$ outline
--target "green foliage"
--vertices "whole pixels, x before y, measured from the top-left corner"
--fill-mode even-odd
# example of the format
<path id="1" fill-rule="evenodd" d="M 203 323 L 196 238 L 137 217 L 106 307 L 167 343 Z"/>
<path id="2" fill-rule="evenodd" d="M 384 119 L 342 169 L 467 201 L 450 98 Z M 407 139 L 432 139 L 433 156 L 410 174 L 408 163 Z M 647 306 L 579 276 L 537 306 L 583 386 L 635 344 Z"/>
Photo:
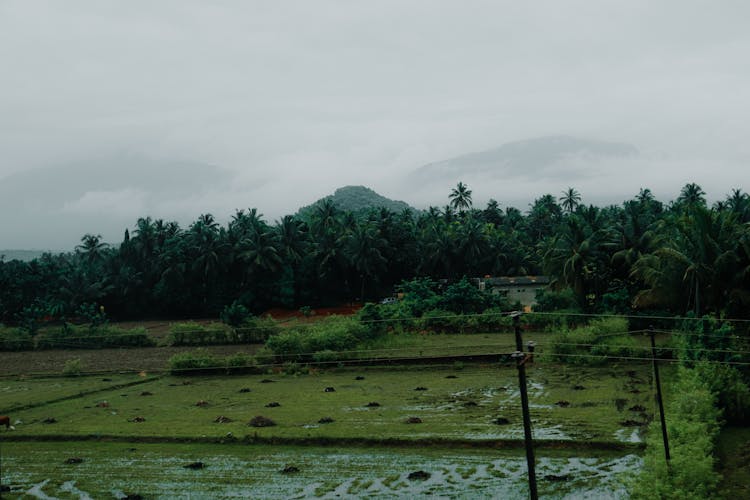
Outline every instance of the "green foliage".
<path id="1" fill-rule="evenodd" d="M 353 350 L 359 343 L 368 339 L 369 335 L 366 328 L 354 318 L 331 316 L 312 325 L 307 325 L 286 330 L 269 338 L 265 346 L 276 355 L 278 360 L 306 361 L 314 358 L 315 354 L 324 351 L 333 351 L 337 352 Z"/>
<path id="2" fill-rule="evenodd" d="M 77 326 L 66 323 L 59 327 L 47 329 L 37 337 L 36 349 L 55 349 L 59 348 L 74 349 L 94 349 L 114 347 L 148 347 L 156 345 L 155 341 L 144 328 L 123 329 L 105 324 L 100 326 L 82 325 Z"/>
<path id="3" fill-rule="evenodd" d="M 424 313 L 417 324 L 419 329 L 437 333 L 465 333 L 467 326 L 467 321 L 469 318 L 452 312 L 440 309 L 434 309 Z"/>
<path id="4" fill-rule="evenodd" d="M 738 351 L 738 340 L 730 323 L 721 321 L 711 317 L 705 316 L 699 320 L 688 319 L 683 321 L 681 326 L 675 334 L 678 339 L 681 359 L 689 362 L 702 360 L 719 361 L 743 361 L 740 354 L 733 351 Z"/>
<path id="5" fill-rule="evenodd" d="M 45 309 L 36 304 L 24 308 L 19 315 L 19 327 L 26 331 L 32 336 L 36 335 L 38 333 L 40 326 L 40 320 L 45 314 Z"/>
<path id="6" fill-rule="evenodd" d="M 233 327 L 238 327 L 250 317 L 250 311 L 245 306 L 235 300 L 232 304 L 225 306 L 220 315 L 221 322 Z"/>
<path id="7" fill-rule="evenodd" d="M 366 333 L 364 340 L 369 340 L 383 335 L 387 330 L 387 325 L 381 311 L 381 306 L 371 303 L 366 303 L 362 309 L 358 312 L 357 316 Z"/>
<path id="8" fill-rule="evenodd" d="M 168 365 L 172 374 L 183 373 L 198 373 L 196 374 L 207 373 L 213 369 L 222 368 L 226 366 L 226 362 L 218 357 L 213 355 L 205 349 L 198 349 L 191 352 L 185 352 L 176 354 L 169 358 Z"/>
<path id="9" fill-rule="evenodd" d="M 80 305 L 75 314 L 79 317 L 85 320 L 89 324 L 91 328 L 96 328 L 100 326 L 108 324 L 108 319 L 103 306 L 98 306 L 93 303 L 85 303 Z"/>
<path id="10" fill-rule="evenodd" d="M 9 328 L 0 326 L 0 351 L 20 351 L 33 349 L 34 345 L 33 339 L 31 335 L 28 331 L 18 328 Z"/>
<path id="11" fill-rule="evenodd" d="M 241 325 L 234 330 L 235 336 L 235 342 L 240 344 L 251 343 L 264 343 L 272 336 L 279 332 L 279 328 L 276 322 L 271 318 L 262 318 L 250 316 L 245 319 Z"/>
<path id="12" fill-rule="evenodd" d="M 633 356 L 638 354 L 636 341 L 627 334 L 628 330 L 627 320 L 623 318 L 604 318 L 591 321 L 588 325 L 580 326 L 571 330 L 565 329 L 553 336 L 545 353 L 550 359 L 576 365 L 592 365 L 605 363 L 608 356 Z"/>
<path id="13" fill-rule="evenodd" d="M 409 311 L 410 316 L 420 316 L 429 310 L 436 308 L 440 299 L 439 295 L 435 291 L 437 284 L 429 278 L 416 278 L 411 280 L 402 282 L 396 288 L 399 292 L 403 293 L 403 299 L 395 304 L 386 307 L 391 308 L 396 307 L 400 304 Z"/>
<path id="14" fill-rule="evenodd" d="M 730 365 L 719 364 L 707 362 L 698 362 L 694 368 L 699 377 L 703 380 L 711 391 L 716 395 L 719 407 L 723 409 L 723 416 L 727 423 L 737 425 L 743 425 L 747 423 L 750 416 L 750 389 L 743 379 L 742 375 L 737 368 Z"/>
<path id="15" fill-rule="evenodd" d="M 229 356 L 224 360 L 227 368 L 227 373 L 231 374 L 244 373 L 255 370 L 257 363 L 255 358 L 248 354 L 239 352 Z"/>
<path id="16" fill-rule="evenodd" d="M 512 327 L 512 319 L 504 309 L 497 307 L 492 307 L 481 312 L 483 313 L 472 318 L 472 322 L 474 327 L 477 332 L 490 332 L 511 331 Z"/>
<path id="17" fill-rule="evenodd" d="M 170 344 L 174 346 L 193 345 L 193 346 L 219 344 L 231 344 L 236 343 L 234 331 L 226 325 L 218 323 L 213 323 L 206 325 L 200 324 L 193 322 L 171 324 L 169 339 Z"/>
<path id="18" fill-rule="evenodd" d="M 439 303 L 441 308 L 456 313 L 480 313 L 495 303 L 499 298 L 483 292 L 479 290 L 477 286 L 464 276 L 461 280 L 448 286 L 444 292 Z"/>
<path id="19" fill-rule="evenodd" d="M 65 362 L 62 372 L 63 376 L 72 377 L 80 376 L 82 372 L 82 363 L 79 357 L 75 359 L 70 359 Z"/>
<path id="20" fill-rule="evenodd" d="M 716 398 L 697 371 L 681 368 L 678 374 L 678 380 L 671 392 L 674 396 L 667 406 L 666 415 L 671 457 L 670 468 L 666 466 L 658 419 L 654 420 L 649 428 L 644 467 L 631 486 L 632 499 L 701 499 L 714 498 L 721 477 L 714 469 L 713 447 L 719 430 L 720 411 L 715 406 Z"/>
<path id="21" fill-rule="evenodd" d="M 540 289 L 535 292 L 536 305 L 532 309 L 539 312 L 548 312 L 564 310 L 572 312 L 580 312 L 574 291 L 570 288 L 565 288 L 561 290 Z"/>

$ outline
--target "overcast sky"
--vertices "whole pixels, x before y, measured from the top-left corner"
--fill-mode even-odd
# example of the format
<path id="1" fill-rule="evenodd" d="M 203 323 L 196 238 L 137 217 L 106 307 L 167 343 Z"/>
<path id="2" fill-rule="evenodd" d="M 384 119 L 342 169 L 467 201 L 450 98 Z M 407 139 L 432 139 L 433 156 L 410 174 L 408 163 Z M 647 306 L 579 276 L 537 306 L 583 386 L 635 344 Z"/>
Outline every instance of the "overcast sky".
<path id="1" fill-rule="evenodd" d="M 532 137 L 560 134 L 633 144 L 642 156 L 627 168 L 605 168 L 596 176 L 520 185 L 498 182 L 471 186 L 478 205 L 490 198 L 525 209 L 532 198 L 576 186 L 588 202 L 619 202 L 647 186 L 662 200 L 672 200 L 686 182 L 699 182 L 713 199 L 722 198 L 735 186 L 748 191 L 750 91 L 750 3 L 743 1 L 439 1 L 190 1 L 70 1 L 0 0 L 0 191 L 25 175 L 48 172 L 21 193 L 5 193 L 6 203 L 0 200 L 0 248 L 72 248 L 84 232 L 99 233 L 115 243 L 138 216 L 149 215 L 188 222 L 206 211 L 225 221 L 236 208 L 257 207 L 271 221 L 347 184 L 362 184 L 418 207 L 446 204 L 451 182 L 436 190 L 407 184 L 405 175 L 422 165 Z M 167 169 L 152 179 L 146 167 L 107 186 L 80 179 L 81 190 L 56 182 L 44 185 L 52 170 L 87 176 L 81 164 L 123 169 L 121 158 L 143 158 L 152 170 Z M 200 183 L 180 178 L 181 164 L 207 165 Z"/>

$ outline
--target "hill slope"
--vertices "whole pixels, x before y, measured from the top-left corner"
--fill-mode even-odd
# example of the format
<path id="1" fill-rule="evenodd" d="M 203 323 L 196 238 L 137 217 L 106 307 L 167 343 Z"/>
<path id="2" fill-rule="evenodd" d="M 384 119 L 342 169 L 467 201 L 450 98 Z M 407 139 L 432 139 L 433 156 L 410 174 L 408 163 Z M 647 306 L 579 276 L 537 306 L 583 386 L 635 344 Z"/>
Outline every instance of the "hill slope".
<path id="1" fill-rule="evenodd" d="M 393 212 L 399 213 L 405 209 L 414 211 L 415 209 L 403 201 L 398 201 L 387 198 L 364 186 L 346 186 L 338 189 L 331 195 L 325 197 L 318 200 L 312 204 L 299 209 L 298 215 L 304 217 L 308 216 L 316 205 L 326 200 L 332 200 L 337 207 L 343 210 L 357 212 L 372 208 L 385 208 Z"/>

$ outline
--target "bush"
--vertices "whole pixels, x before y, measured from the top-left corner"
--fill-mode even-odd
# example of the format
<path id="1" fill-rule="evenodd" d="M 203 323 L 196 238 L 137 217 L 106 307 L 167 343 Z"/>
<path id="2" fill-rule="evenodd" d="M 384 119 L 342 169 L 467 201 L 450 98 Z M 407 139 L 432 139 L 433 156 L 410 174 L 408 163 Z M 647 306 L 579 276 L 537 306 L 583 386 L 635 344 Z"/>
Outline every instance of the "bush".
<path id="1" fill-rule="evenodd" d="M 354 349 L 358 343 L 366 339 L 368 335 L 364 326 L 354 319 L 335 316 L 332 316 L 315 324 L 290 329 L 269 338 L 266 345 L 276 356 L 278 360 L 284 360 L 303 361 L 312 359 L 312 354 L 321 351 L 345 351 Z"/>
<path id="2" fill-rule="evenodd" d="M 171 345 L 176 346 L 188 345 L 193 346 L 237 343 L 236 336 L 233 330 L 226 325 L 219 323 L 211 323 L 207 325 L 203 325 L 193 322 L 171 324 L 169 341 Z"/>
<path id="3" fill-rule="evenodd" d="M 286 359 L 300 359 L 305 350 L 302 332 L 298 329 L 291 329 L 270 337 L 266 343 L 266 347 L 277 356 Z"/>
<path id="4" fill-rule="evenodd" d="M 474 321 L 477 331 L 482 332 L 489 332 L 512 331 L 512 319 L 503 309 L 496 307 L 485 310 L 481 315 L 476 316 Z"/>
<path id="5" fill-rule="evenodd" d="M 225 361 L 227 369 L 227 373 L 233 374 L 250 372 L 255 370 L 257 366 L 256 360 L 253 356 L 243 353 L 235 353 L 235 354 L 228 356 Z"/>
<path id="6" fill-rule="evenodd" d="M 571 288 L 567 288 L 557 291 L 550 289 L 540 289 L 536 291 L 535 296 L 536 303 L 533 308 L 534 311 L 543 312 L 553 312 L 561 310 L 580 312 L 575 294 Z"/>
<path id="7" fill-rule="evenodd" d="M 37 349 L 44 349 L 67 348 L 74 349 L 95 349 L 111 347 L 147 347 L 156 345 L 155 340 L 150 336 L 145 328 L 135 328 L 128 330 L 104 324 L 99 326 L 78 326 L 65 323 L 60 327 L 48 330 L 39 336 L 37 343 Z"/>
<path id="8" fill-rule="evenodd" d="M 239 327 L 235 328 L 235 337 L 236 343 L 264 343 L 273 335 L 279 332 L 279 327 L 273 319 L 269 318 L 260 318 L 248 316 Z"/>
<path id="9" fill-rule="evenodd" d="M 82 363 L 79 357 L 75 359 L 70 359 L 65 362 L 62 372 L 63 376 L 71 377 L 80 376 L 82 372 Z"/>
<path id="10" fill-rule="evenodd" d="M 250 317 L 250 311 L 243 305 L 236 301 L 235 301 L 230 305 L 225 306 L 220 314 L 220 318 L 222 322 L 233 327 L 238 327 Z"/>
<path id="11" fill-rule="evenodd" d="M 552 337 L 549 348 L 545 354 L 554 360 L 576 365 L 589 365 L 600 364 L 606 361 L 607 357 L 618 356 L 626 357 L 640 354 L 637 342 L 627 334 L 628 330 L 627 320 L 623 318 L 604 318 L 593 320 L 587 325 L 578 327 L 572 330 L 563 330 Z"/>
<path id="12" fill-rule="evenodd" d="M 631 494 L 633 499 L 702 499 L 715 497 L 720 476 L 714 469 L 713 446 L 719 431 L 720 410 L 715 407 L 715 396 L 697 371 L 680 367 L 677 383 L 671 392 L 674 396 L 667 406 L 666 417 L 671 459 L 669 469 L 665 462 L 659 420 L 654 420 L 649 428 L 644 466 L 631 486 Z"/>
<path id="13" fill-rule="evenodd" d="M 750 390 L 744 381 L 741 373 L 734 366 L 704 362 L 700 362 L 695 365 L 695 370 L 713 393 L 717 396 L 718 405 L 723 409 L 723 416 L 728 423 L 738 425 L 746 424 L 750 415 Z"/>
<path id="14" fill-rule="evenodd" d="M 313 361 L 320 363 L 329 363 L 333 362 L 338 361 L 341 357 L 339 353 L 331 350 L 324 350 L 313 353 Z"/>
<path id="15" fill-rule="evenodd" d="M 0 351 L 15 351 L 32 350 L 34 346 L 33 339 L 30 333 L 21 329 L 0 327 Z"/>
<path id="16" fill-rule="evenodd" d="M 466 327 L 466 318 L 462 315 L 458 315 L 452 312 L 440 309 L 434 309 L 424 313 L 417 324 L 420 329 L 439 333 L 463 333 Z"/>
<path id="17" fill-rule="evenodd" d="M 213 369 L 220 369 L 226 366 L 226 361 L 222 360 L 203 349 L 199 349 L 191 352 L 178 353 L 169 358 L 168 365 L 171 373 L 205 373 L 209 372 Z"/>
<path id="18" fill-rule="evenodd" d="M 387 330 L 387 325 L 382 313 L 381 306 L 371 303 L 366 303 L 362 309 L 357 314 L 357 318 L 364 328 L 366 340 L 370 340 L 385 334 Z"/>

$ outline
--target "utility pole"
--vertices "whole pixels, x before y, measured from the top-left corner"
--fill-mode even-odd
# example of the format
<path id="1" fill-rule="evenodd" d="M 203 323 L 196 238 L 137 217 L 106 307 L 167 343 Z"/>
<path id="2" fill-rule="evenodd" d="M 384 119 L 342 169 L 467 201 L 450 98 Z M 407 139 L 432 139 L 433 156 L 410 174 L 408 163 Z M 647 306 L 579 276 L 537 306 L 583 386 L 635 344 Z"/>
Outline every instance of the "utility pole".
<path id="1" fill-rule="evenodd" d="M 657 393 L 657 398 L 659 409 L 661 426 L 666 462 L 668 468 L 670 463 L 670 455 L 668 437 L 666 425 L 659 372 L 656 356 L 655 335 L 653 327 L 652 325 L 648 331 L 650 337 L 652 353 L 652 361 Z"/>
<path id="2" fill-rule="evenodd" d="M 527 391 L 527 385 L 525 367 L 525 362 L 531 358 L 523 353 L 523 344 L 520 325 L 520 317 L 522 313 L 518 310 L 510 314 L 512 315 L 516 344 L 516 351 L 512 356 L 517 362 L 518 374 L 523 416 L 524 433 L 528 472 L 529 492 L 531 500 L 538 500 L 535 467 L 535 461 L 531 429 L 531 424 Z"/>

